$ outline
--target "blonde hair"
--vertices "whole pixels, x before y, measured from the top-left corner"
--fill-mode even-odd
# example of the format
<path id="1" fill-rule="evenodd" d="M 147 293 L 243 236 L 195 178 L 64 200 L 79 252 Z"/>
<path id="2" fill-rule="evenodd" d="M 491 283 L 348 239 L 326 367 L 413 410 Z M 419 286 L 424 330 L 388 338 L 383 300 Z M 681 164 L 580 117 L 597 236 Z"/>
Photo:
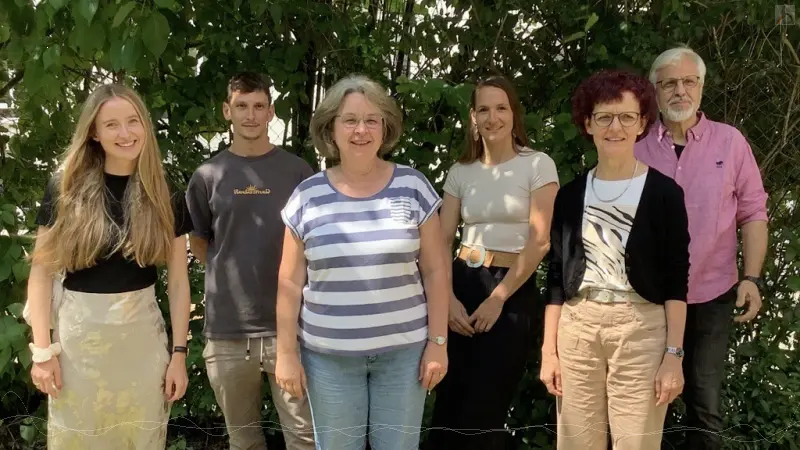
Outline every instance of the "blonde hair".
<path id="1" fill-rule="evenodd" d="M 121 251 L 126 258 L 133 259 L 141 266 L 162 264 L 167 261 L 173 239 L 175 218 L 172 210 L 170 195 L 153 126 L 148 112 L 141 98 L 132 90 L 122 85 L 106 84 L 94 90 L 84 104 L 69 146 L 59 169 L 59 175 L 52 191 L 55 220 L 51 227 L 39 237 L 31 258 L 34 263 L 46 265 L 55 271 L 65 270 L 71 272 L 91 267 L 98 259 Z M 104 104 L 112 98 L 123 98 L 132 104 L 142 122 L 145 132 L 143 147 L 137 159 L 135 170 L 129 179 L 123 200 L 124 224 L 120 227 L 111 218 L 104 177 L 105 152 L 99 143 L 94 141 L 96 116 Z"/>
<path id="2" fill-rule="evenodd" d="M 314 145 L 325 158 L 339 159 L 339 153 L 333 137 L 333 124 L 344 98 L 351 93 L 361 93 L 374 105 L 380 110 L 383 120 L 383 141 L 378 153 L 381 157 L 389 152 L 397 142 L 402 132 L 402 114 L 395 101 L 381 85 L 362 75 L 352 75 L 342 79 L 329 89 L 324 98 L 317 106 L 310 122 L 310 134 Z"/>

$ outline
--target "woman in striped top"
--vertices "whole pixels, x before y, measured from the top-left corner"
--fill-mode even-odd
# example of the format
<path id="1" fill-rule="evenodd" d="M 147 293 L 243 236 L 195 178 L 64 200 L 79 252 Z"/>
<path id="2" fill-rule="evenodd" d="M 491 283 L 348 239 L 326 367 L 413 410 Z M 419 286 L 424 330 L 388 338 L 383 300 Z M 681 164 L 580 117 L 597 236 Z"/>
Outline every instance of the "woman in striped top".
<path id="1" fill-rule="evenodd" d="M 372 449 L 417 449 L 426 393 L 444 377 L 448 366 L 446 346 L 448 295 L 446 263 L 437 210 L 442 200 L 422 174 L 409 167 L 382 160 L 401 134 L 401 113 L 385 89 L 362 76 L 344 78 L 331 89 L 316 110 L 311 123 L 311 136 L 318 151 L 339 163 L 299 184 L 281 214 L 287 228 L 284 243 L 277 298 L 278 355 L 275 375 L 281 387 L 296 397 L 308 393 L 318 449 L 364 449 L 368 435 Z M 302 343 L 298 358 L 297 340 Z"/>

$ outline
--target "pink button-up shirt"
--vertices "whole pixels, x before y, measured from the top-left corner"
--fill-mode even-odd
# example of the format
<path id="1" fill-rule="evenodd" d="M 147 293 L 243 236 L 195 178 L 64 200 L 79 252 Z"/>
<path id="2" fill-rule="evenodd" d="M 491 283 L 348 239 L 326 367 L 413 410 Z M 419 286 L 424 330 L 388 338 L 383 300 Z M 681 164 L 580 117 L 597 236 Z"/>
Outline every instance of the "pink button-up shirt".
<path id="1" fill-rule="evenodd" d="M 691 241 L 689 246 L 690 260 L 688 303 L 703 303 L 714 299 L 730 289 L 738 281 L 737 258 L 737 227 L 750 221 L 767 220 L 766 205 L 767 196 L 755 158 L 745 137 L 735 128 L 726 124 L 709 120 L 701 112 L 699 122 L 687 131 L 687 142 L 679 160 L 676 154 L 673 141 L 665 125 L 659 120 L 651 128 L 649 134 L 635 145 L 635 155 L 639 160 L 674 179 L 684 190 Z"/>

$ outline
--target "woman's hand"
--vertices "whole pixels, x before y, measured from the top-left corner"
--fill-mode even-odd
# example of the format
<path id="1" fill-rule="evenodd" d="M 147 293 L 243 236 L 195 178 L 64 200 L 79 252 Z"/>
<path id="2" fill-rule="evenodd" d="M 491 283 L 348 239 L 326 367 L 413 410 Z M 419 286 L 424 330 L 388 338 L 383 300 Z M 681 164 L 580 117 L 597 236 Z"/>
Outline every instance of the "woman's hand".
<path id="1" fill-rule="evenodd" d="M 655 395 L 657 399 L 657 406 L 673 402 L 682 392 L 684 385 L 684 379 L 681 360 L 671 354 L 666 354 L 663 359 L 655 380 Z"/>
<path id="2" fill-rule="evenodd" d="M 540 379 L 545 385 L 549 393 L 557 397 L 563 396 L 560 366 L 560 362 L 556 351 L 543 351 L 540 374 Z"/>
<path id="3" fill-rule="evenodd" d="M 451 297 L 449 306 L 448 325 L 451 330 L 461 335 L 470 337 L 474 335 L 475 331 L 469 321 L 470 320 L 465 308 L 461 302 L 451 292 Z"/>
<path id="4" fill-rule="evenodd" d="M 429 392 L 442 381 L 448 370 L 448 359 L 446 346 L 428 342 L 424 351 L 420 366 L 419 380 L 421 381 L 423 387 Z"/>
<path id="5" fill-rule="evenodd" d="M 307 387 L 307 381 L 304 369 L 296 352 L 288 353 L 283 353 L 279 352 L 276 359 L 275 372 L 276 381 L 280 387 L 294 397 L 300 399 L 302 399 Z"/>
<path id="6" fill-rule="evenodd" d="M 185 354 L 181 353 L 173 353 L 171 360 L 167 369 L 165 380 L 165 396 L 169 402 L 174 402 L 182 398 L 186 391 L 188 384 L 188 379 L 185 358 Z"/>
<path id="7" fill-rule="evenodd" d="M 473 325 L 475 332 L 489 332 L 501 314 L 505 300 L 493 294 L 482 302 L 469 318 L 469 322 Z"/>
<path id="8" fill-rule="evenodd" d="M 50 360 L 40 363 L 33 363 L 31 370 L 31 378 L 34 385 L 38 390 L 55 398 L 58 398 L 59 393 L 62 388 L 61 371 L 59 362 L 57 357 L 53 356 Z"/>

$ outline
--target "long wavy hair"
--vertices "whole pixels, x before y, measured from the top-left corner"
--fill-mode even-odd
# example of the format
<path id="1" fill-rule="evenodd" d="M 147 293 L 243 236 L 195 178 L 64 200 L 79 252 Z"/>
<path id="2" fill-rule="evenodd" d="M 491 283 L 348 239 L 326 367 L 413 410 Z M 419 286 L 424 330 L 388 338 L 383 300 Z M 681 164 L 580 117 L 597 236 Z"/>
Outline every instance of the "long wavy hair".
<path id="1" fill-rule="evenodd" d="M 40 237 L 32 256 L 32 262 L 45 265 L 56 271 L 72 272 L 93 266 L 98 259 L 121 251 L 126 258 L 133 259 L 141 266 L 164 264 L 169 257 L 175 220 L 171 205 L 171 199 L 152 122 L 143 101 L 133 90 L 119 84 L 106 84 L 95 89 L 85 102 L 70 143 L 59 169 L 53 193 L 55 221 Z M 143 146 L 137 160 L 134 172 L 130 177 L 123 199 L 124 222 L 121 227 L 111 219 L 104 175 L 105 152 L 100 144 L 92 139 L 96 134 L 95 119 L 105 102 L 116 97 L 129 101 L 137 112 L 145 130 Z"/>

